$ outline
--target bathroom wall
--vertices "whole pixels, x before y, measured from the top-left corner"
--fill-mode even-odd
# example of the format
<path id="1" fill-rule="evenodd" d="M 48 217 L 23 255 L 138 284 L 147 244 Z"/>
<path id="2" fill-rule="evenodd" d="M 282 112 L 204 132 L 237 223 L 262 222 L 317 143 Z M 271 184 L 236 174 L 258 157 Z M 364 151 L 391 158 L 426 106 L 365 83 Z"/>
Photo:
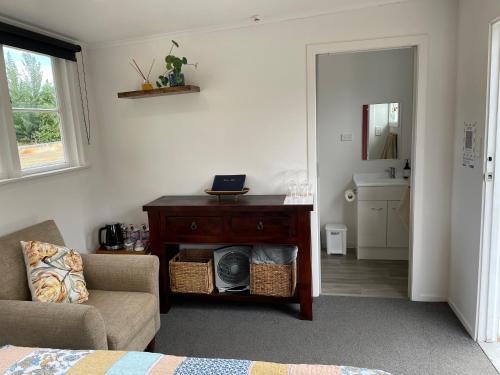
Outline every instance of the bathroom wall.
<path id="1" fill-rule="evenodd" d="M 390 166 L 395 166 L 400 173 L 404 165 L 404 159 L 409 159 L 411 154 L 414 86 L 414 48 L 392 50 L 329 55 L 323 55 L 318 58 L 317 96 L 317 129 L 319 172 L 319 192 L 321 236 L 324 245 L 324 225 L 330 223 L 345 223 L 348 228 L 347 242 L 349 247 L 355 247 L 355 202 L 349 203 L 344 200 L 344 191 L 352 186 L 352 174 L 357 173 L 373 173 L 382 172 Z M 362 106 L 367 104 L 390 103 L 401 102 L 401 115 L 400 160 L 362 160 Z M 352 133 L 352 141 L 340 141 L 343 133 Z M 386 138 L 382 136 L 374 138 Z"/>

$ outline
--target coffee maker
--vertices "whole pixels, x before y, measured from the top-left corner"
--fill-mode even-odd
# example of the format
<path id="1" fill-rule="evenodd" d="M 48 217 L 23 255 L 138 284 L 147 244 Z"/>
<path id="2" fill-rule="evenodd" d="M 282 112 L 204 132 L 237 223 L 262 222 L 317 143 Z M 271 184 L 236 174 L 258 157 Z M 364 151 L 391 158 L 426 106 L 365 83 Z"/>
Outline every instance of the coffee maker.
<path id="1" fill-rule="evenodd" d="M 114 224 L 108 224 L 103 227 L 99 229 L 99 242 L 100 246 L 105 248 L 108 250 L 115 250 L 120 249 L 124 247 L 124 241 L 122 229 L 121 224 L 118 223 Z M 103 238 L 103 231 L 104 233 L 104 241 Z"/>

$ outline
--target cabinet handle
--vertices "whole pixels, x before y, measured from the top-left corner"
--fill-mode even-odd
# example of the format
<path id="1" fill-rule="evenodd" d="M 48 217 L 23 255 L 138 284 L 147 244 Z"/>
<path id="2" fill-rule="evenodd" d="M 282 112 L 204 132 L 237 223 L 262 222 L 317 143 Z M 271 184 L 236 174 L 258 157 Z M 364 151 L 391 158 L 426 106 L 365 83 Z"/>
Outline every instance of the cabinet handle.
<path id="1" fill-rule="evenodd" d="M 198 229 L 197 224 L 197 223 L 193 221 L 191 224 L 190 229 L 194 231 Z"/>
<path id="2" fill-rule="evenodd" d="M 380 211 L 384 209 L 380 207 L 378 208 L 372 207 L 371 210 L 374 211 Z"/>
<path id="3" fill-rule="evenodd" d="M 259 221 L 257 225 L 257 230 L 262 231 L 264 229 L 264 225 L 262 221 Z"/>

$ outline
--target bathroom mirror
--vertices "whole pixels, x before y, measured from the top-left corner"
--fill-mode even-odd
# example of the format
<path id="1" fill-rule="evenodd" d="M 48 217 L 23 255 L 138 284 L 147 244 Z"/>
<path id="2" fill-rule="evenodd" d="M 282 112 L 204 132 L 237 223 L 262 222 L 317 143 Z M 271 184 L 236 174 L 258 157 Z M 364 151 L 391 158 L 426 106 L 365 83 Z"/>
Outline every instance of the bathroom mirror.
<path id="1" fill-rule="evenodd" d="M 402 133 L 401 120 L 401 103 L 380 103 L 378 104 L 369 104 L 363 105 L 362 142 L 362 160 L 393 159 L 398 159 L 400 154 L 400 142 Z"/>

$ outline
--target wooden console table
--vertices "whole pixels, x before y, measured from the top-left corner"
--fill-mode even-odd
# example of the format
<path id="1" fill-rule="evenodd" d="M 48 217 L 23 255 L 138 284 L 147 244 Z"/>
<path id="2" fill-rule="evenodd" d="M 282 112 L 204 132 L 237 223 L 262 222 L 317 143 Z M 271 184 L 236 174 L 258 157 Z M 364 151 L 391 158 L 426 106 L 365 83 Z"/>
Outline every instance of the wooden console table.
<path id="1" fill-rule="evenodd" d="M 300 303 L 300 319 L 312 320 L 312 290 L 310 213 L 313 209 L 313 205 L 283 205 L 285 196 L 279 195 L 242 196 L 237 200 L 232 199 L 219 201 L 216 197 L 202 196 L 164 196 L 147 204 L 142 209 L 148 213 L 150 232 L 150 248 L 152 253 L 160 258 L 160 298 L 161 310 L 164 314 L 170 309 L 172 298 L 177 296 L 223 300 L 288 303 Z M 185 294 L 171 292 L 170 286 L 168 262 L 179 250 L 179 244 L 271 244 L 298 245 L 297 269 L 298 273 L 296 293 L 291 297 L 275 297 L 244 294 L 224 294 L 215 292 L 211 294 Z"/>

